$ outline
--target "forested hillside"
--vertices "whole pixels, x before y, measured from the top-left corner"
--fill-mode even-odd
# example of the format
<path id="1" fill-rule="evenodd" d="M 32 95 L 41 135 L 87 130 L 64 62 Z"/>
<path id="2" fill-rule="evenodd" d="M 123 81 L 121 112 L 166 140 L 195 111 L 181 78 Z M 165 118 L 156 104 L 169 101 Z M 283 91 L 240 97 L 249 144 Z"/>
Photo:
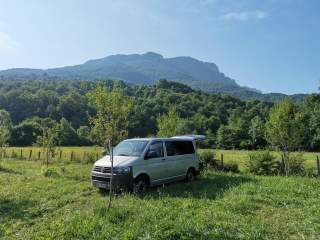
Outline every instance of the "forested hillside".
<path id="1" fill-rule="evenodd" d="M 244 101 L 230 96 L 218 94 L 211 94 L 195 90 L 180 83 L 161 80 L 156 84 L 151 86 L 131 86 L 119 81 L 105 80 L 101 81 L 57 80 L 20 80 L 0 81 L 0 109 L 6 110 L 10 115 L 12 122 L 12 130 L 10 145 L 19 146 L 28 146 L 36 144 L 38 136 L 42 134 L 41 130 L 43 125 L 50 126 L 58 126 L 59 136 L 58 144 L 62 146 L 75 145 L 90 145 L 95 144 L 89 120 L 90 116 L 95 115 L 95 110 L 88 103 L 86 94 L 100 84 L 110 89 L 116 86 L 124 90 L 125 94 L 134 99 L 134 111 L 131 117 L 129 132 L 129 137 L 141 137 L 157 135 L 157 117 L 169 111 L 170 107 L 175 106 L 180 117 L 184 119 L 183 126 L 179 126 L 181 134 L 194 133 L 208 135 L 206 146 L 230 149 L 254 149 L 267 147 L 264 130 L 264 125 L 268 117 L 269 111 L 273 104 L 259 101 Z M 320 149 L 320 126 L 318 121 L 320 114 L 320 95 L 310 95 L 301 103 L 296 104 L 297 111 L 304 117 L 306 126 L 306 138 L 305 145 L 301 149 L 311 150 Z"/>

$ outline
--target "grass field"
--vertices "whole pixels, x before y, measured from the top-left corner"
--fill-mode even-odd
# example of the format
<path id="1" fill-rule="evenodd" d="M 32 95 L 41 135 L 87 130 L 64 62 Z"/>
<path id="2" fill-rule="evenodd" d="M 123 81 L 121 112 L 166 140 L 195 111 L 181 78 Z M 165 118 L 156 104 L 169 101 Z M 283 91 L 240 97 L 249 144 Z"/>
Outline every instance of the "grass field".
<path id="1" fill-rule="evenodd" d="M 320 195 L 319 180 L 315 178 L 289 177 L 260 177 L 249 175 L 245 175 L 214 173 L 206 173 L 195 181 L 191 183 L 176 183 L 157 188 L 151 189 L 143 199 L 129 194 L 120 195 L 115 198 L 111 210 L 107 211 L 107 198 L 90 185 L 90 176 L 91 164 L 72 163 L 68 164 L 56 163 L 52 165 L 57 174 L 46 178 L 42 173 L 43 164 L 38 161 L 2 160 L 0 174 L 0 239 L 7 239 L 320 239 Z"/>

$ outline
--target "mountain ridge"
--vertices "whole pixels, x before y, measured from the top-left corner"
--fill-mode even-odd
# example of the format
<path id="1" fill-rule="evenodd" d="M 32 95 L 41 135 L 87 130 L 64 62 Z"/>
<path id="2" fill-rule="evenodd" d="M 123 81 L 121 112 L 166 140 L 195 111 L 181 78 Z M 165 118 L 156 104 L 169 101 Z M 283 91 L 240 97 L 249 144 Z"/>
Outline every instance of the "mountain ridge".
<path id="1" fill-rule="evenodd" d="M 160 79 L 165 79 L 178 82 L 183 83 L 195 89 L 201 90 L 211 93 L 223 93 L 232 95 L 244 99 L 257 99 L 262 100 L 266 99 L 270 100 L 273 96 L 277 99 L 288 95 L 282 94 L 264 94 L 259 90 L 239 85 L 234 79 L 230 78 L 220 71 L 218 67 L 215 63 L 202 61 L 188 56 L 165 58 L 160 53 L 148 52 L 143 54 L 120 54 L 112 55 L 102 58 L 89 60 L 81 64 L 70 66 L 44 69 L 18 68 L 9 69 L 0 71 L 0 78 L 7 78 L 40 77 L 44 75 L 69 79 L 98 79 L 105 78 L 122 80 L 128 83 L 140 85 L 143 84 L 154 84 Z M 299 98 L 304 96 L 298 94 Z"/>

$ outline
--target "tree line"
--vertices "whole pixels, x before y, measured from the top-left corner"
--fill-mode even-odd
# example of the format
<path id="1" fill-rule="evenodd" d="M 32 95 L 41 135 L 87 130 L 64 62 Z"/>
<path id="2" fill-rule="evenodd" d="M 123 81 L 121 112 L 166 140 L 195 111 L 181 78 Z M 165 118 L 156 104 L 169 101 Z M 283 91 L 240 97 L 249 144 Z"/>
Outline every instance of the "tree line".
<path id="1" fill-rule="evenodd" d="M 207 140 L 203 143 L 203 147 L 230 149 L 263 149 L 271 147 L 276 147 L 284 151 L 299 150 L 316 151 L 320 149 L 320 95 L 316 94 L 308 95 L 303 101 L 298 103 L 288 98 L 279 103 L 273 103 L 258 101 L 244 101 L 224 94 L 211 94 L 196 90 L 180 83 L 161 80 L 155 85 L 141 86 L 128 85 L 121 81 L 109 80 L 65 80 L 48 78 L 44 80 L 28 80 L 20 79 L 0 80 L 0 122 L 1 126 L 0 133 L 7 144 L 15 146 L 30 146 L 36 144 L 43 145 L 44 137 L 50 131 L 55 137 L 55 144 L 62 146 L 103 145 L 98 126 L 102 121 L 97 120 L 101 113 L 100 120 L 108 117 L 111 110 L 104 104 L 105 113 L 97 112 L 97 104 L 101 106 L 104 100 L 111 96 L 108 102 L 114 108 L 119 107 L 120 100 L 124 97 L 128 98 L 129 102 L 128 108 L 123 110 L 127 115 L 116 124 L 120 127 L 119 132 L 126 137 L 168 136 L 180 134 L 203 134 L 207 136 Z M 96 96 L 106 95 L 99 100 Z M 104 126 L 107 132 L 109 122 Z M 279 131 L 284 133 L 279 139 Z M 111 101 L 118 97 L 117 102 Z M 119 95 L 114 93 L 118 91 Z"/>

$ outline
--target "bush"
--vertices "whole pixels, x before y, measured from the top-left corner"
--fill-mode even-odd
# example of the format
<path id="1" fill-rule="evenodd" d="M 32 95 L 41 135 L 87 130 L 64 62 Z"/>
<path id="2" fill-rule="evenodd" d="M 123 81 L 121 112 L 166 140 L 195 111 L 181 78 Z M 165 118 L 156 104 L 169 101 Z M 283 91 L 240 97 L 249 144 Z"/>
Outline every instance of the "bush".
<path id="1" fill-rule="evenodd" d="M 235 162 L 232 162 L 228 163 L 224 163 L 224 165 L 222 169 L 222 171 L 229 172 L 238 173 L 240 172 L 238 164 Z"/>
<path id="2" fill-rule="evenodd" d="M 304 164 L 305 160 L 302 153 L 290 153 L 285 156 L 284 160 L 286 164 L 287 174 L 290 175 L 305 175 L 305 171 Z"/>
<path id="3" fill-rule="evenodd" d="M 239 169 L 238 164 L 235 162 L 224 163 L 224 166 L 222 167 L 221 163 L 222 162 L 215 159 L 215 152 L 211 150 L 204 150 L 199 153 L 200 167 L 201 170 L 210 168 L 213 170 L 221 171 L 238 173 L 240 172 Z"/>
<path id="4" fill-rule="evenodd" d="M 59 171 L 55 168 L 51 168 L 43 167 L 41 170 L 42 175 L 46 177 L 50 177 L 55 178 L 60 176 Z"/>
<path id="5" fill-rule="evenodd" d="M 259 151 L 252 153 L 249 154 L 249 160 L 248 164 L 249 172 L 254 174 L 261 175 L 273 175 L 278 173 L 279 171 L 279 163 L 275 160 L 276 158 L 270 151 L 264 150 L 266 151 Z"/>
<path id="6" fill-rule="evenodd" d="M 318 175 L 317 170 L 314 166 L 310 166 L 308 165 L 304 167 L 304 171 L 303 176 L 310 177 L 317 177 Z"/>
<path id="7" fill-rule="evenodd" d="M 202 150 L 204 151 L 200 151 L 199 154 L 200 165 L 204 166 L 203 167 L 203 168 L 212 167 L 216 165 L 215 154 L 212 150 Z"/>

